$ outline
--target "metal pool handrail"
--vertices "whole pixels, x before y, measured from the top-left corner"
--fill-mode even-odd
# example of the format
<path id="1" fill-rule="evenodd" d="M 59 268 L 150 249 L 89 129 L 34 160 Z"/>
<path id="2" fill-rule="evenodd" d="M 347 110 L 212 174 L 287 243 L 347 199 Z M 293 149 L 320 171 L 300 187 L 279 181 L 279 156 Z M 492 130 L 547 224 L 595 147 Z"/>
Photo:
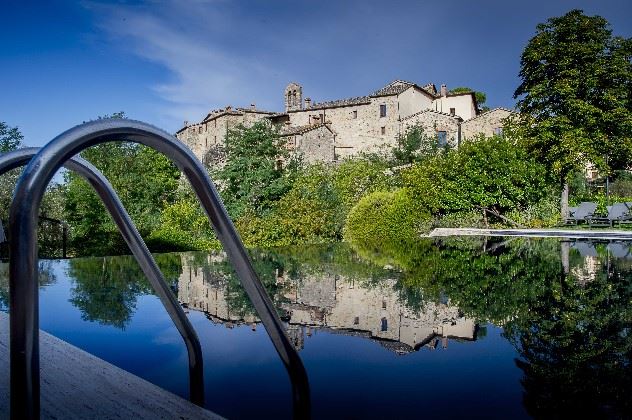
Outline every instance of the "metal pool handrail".
<path id="1" fill-rule="evenodd" d="M 64 163 L 65 167 L 83 177 L 93 188 L 105 205 L 115 223 L 123 235 L 124 239 L 147 277 L 153 289 L 160 299 L 163 305 L 183 339 L 187 349 L 189 366 L 189 382 L 190 400 L 200 406 L 204 405 L 203 361 L 201 347 L 197 334 L 176 298 L 171 291 L 154 259 L 121 202 L 114 189 L 102 173 L 87 161 L 78 157 L 74 157 Z M 0 155 L 0 175 L 10 170 L 27 164 L 32 157 L 41 149 L 38 148 L 23 148 Z"/>
<path id="2" fill-rule="evenodd" d="M 291 381 L 293 394 L 293 413 L 296 418 L 308 418 L 310 414 L 310 400 L 307 374 L 300 357 L 288 338 L 283 325 L 271 301 L 253 268 L 247 253 L 205 169 L 189 149 L 168 133 L 142 122 L 122 119 L 104 119 L 80 125 L 61 134 L 45 146 L 31 159 L 17 185 L 10 211 L 9 230 L 11 239 L 10 246 L 10 293 L 11 409 L 11 416 L 15 419 L 39 418 L 39 338 L 36 229 L 38 212 L 44 192 L 54 173 L 69 159 L 89 146 L 111 141 L 130 141 L 145 145 L 163 153 L 173 161 L 189 180 L 200 201 L 244 288 L 286 368 Z"/>

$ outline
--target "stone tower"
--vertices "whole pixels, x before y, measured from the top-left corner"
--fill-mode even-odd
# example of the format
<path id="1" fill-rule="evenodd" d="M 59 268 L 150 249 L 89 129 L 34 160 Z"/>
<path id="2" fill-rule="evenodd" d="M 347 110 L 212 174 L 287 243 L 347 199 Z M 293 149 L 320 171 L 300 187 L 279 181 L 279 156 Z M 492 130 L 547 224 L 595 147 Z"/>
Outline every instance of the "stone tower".
<path id="1" fill-rule="evenodd" d="M 286 111 L 303 110 L 302 93 L 302 86 L 296 83 L 292 82 L 286 87 L 285 92 L 285 109 Z"/>

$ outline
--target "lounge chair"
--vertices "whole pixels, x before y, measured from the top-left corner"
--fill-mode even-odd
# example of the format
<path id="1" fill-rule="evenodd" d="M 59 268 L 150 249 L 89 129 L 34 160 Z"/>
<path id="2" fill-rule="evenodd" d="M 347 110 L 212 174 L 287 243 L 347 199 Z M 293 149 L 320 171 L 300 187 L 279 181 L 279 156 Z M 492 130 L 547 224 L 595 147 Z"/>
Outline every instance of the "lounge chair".
<path id="1" fill-rule="evenodd" d="M 607 247 L 610 255 L 617 259 L 632 259 L 632 252 L 630 248 L 630 242 L 610 242 Z"/>
<path id="2" fill-rule="evenodd" d="M 586 221 L 587 218 L 593 216 L 595 211 L 597 207 L 597 204 L 592 202 L 583 202 L 577 207 L 569 208 L 569 217 L 564 220 L 565 224 L 571 224 L 575 225 Z"/>
<path id="3" fill-rule="evenodd" d="M 572 248 L 577 250 L 581 257 L 597 257 L 598 255 L 597 251 L 592 241 L 576 241 L 572 246 Z"/>
<path id="4" fill-rule="evenodd" d="M 607 207 L 608 213 L 606 216 L 595 216 L 595 215 L 587 217 L 586 219 L 590 227 L 604 226 L 607 227 L 613 227 L 615 223 L 618 223 L 632 219 L 630 215 L 628 206 L 624 203 L 617 203 Z"/>

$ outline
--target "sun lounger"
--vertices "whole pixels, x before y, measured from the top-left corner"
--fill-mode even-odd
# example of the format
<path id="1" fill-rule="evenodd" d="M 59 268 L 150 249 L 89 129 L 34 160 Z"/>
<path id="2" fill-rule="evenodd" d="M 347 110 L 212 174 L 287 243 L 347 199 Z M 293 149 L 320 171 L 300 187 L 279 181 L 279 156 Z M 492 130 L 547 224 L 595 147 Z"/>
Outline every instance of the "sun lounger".
<path id="1" fill-rule="evenodd" d="M 599 227 L 597 226 L 613 227 L 617 223 L 630 220 L 632 218 L 630 215 L 628 206 L 624 203 L 616 203 L 611 206 L 607 206 L 608 214 L 605 216 L 591 216 L 587 217 L 587 221 L 590 227 Z"/>
<path id="2" fill-rule="evenodd" d="M 592 202 L 583 202 L 577 207 L 569 208 L 569 217 L 565 219 L 565 224 L 571 224 L 575 225 L 586 221 L 587 218 L 593 216 L 595 211 L 597 207 L 597 204 Z"/>
<path id="3" fill-rule="evenodd" d="M 630 243 L 620 242 L 610 242 L 607 247 L 610 255 L 617 259 L 632 259 L 632 251 L 630 248 Z"/>

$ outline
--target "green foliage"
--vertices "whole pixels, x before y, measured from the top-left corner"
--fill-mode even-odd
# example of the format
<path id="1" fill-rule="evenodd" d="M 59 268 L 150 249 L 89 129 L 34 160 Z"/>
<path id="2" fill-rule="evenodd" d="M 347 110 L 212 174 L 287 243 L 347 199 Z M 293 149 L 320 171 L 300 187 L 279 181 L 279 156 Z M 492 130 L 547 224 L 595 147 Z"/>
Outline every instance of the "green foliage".
<path id="1" fill-rule="evenodd" d="M 0 121 L 0 153 L 3 153 L 17 149 L 22 147 L 22 142 L 24 139 L 24 137 L 17 127 L 10 127 L 4 122 Z"/>
<path id="2" fill-rule="evenodd" d="M 201 208 L 200 204 L 193 197 L 189 198 L 182 197 L 173 203 L 167 205 L 162 209 L 159 226 L 151 232 L 147 242 L 151 249 L 158 251 L 165 251 L 204 250 L 219 249 L 221 245 L 215 236 L 208 218 Z"/>
<path id="3" fill-rule="evenodd" d="M 392 165 L 397 166 L 411 164 L 415 162 L 420 162 L 437 155 L 441 151 L 446 149 L 439 145 L 437 136 L 430 136 L 425 133 L 423 127 L 419 125 L 416 125 L 408 128 L 404 134 L 397 135 L 397 146 L 392 149 L 393 160 Z"/>
<path id="4" fill-rule="evenodd" d="M 250 212 L 260 217 L 269 211 L 274 205 L 290 188 L 296 175 L 299 161 L 288 152 L 284 139 L 280 137 L 276 128 L 266 121 L 260 121 L 247 128 L 241 125 L 229 130 L 225 139 L 226 165 L 214 175 L 220 186 L 223 199 L 228 211 L 234 219 Z M 279 165 L 280 161 L 285 162 L 283 166 Z"/>
<path id="5" fill-rule="evenodd" d="M 97 167 L 109 179 L 142 236 L 148 236 L 159 224 L 161 208 L 174 200 L 179 183 L 180 172 L 165 156 L 147 147 L 138 144 L 126 142 L 110 142 L 90 147 L 80 155 Z M 65 210 L 66 218 L 71 228 L 71 242 L 77 255 L 112 255 L 126 252 L 127 248 L 117 228 L 97 196 L 86 182 L 74 173 L 69 172 L 65 175 L 67 183 Z"/>
<path id="6" fill-rule="evenodd" d="M 557 226 L 561 223 L 560 216 L 560 202 L 559 198 L 551 194 L 534 203 L 530 203 L 523 209 L 514 209 L 506 214 L 508 218 L 524 226 L 531 228 L 548 228 Z"/>
<path id="7" fill-rule="evenodd" d="M 342 230 L 348 213 L 353 205 L 364 195 L 373 191 L 390 188 L 394 183 L 394 177 L 385 174 L 387 166 L 384 161 L 373 156 L 363 156 L 346 160 L 337 166 L 317 164 L 304 168 L 298 175 L 290 190 L 279 199 L 267 213 L 260 215 L 251 210 L 237 219 L 236 225 L 245 243 L 249 246 L 263 247 L 292 245 L 311 243 L 325 243 L 340 240 L 342 236 Z"/>
<path id="8" fill-rule="evenodd" d="M 550 191 L 544 167 L 528 157 L 525 151 L 506 139 L 496 136 L 464 142 L 458 150 L 451 150 L 424 163 L 415 165 L 403 173 L 403 182 L 422 208 L 426 208 L 434 214 L 459 211 L 468 211 L 478 206 L 493 209 L 501 213 L 514 208 L 523 209 L 545 197 Z"/>
<path id="9" fill-rule="evenodd" d="M 13 194 L 15 184 L 19 176 L 20 170 L 16 169 L 8 172 L 0 176 L 0 219 L 6 221 L 8 218 L 8 213 Z M 5 153 L 16 149 L 22 146 L 23 136 L 17 127 L 10 127 L 5 123 L 0 121 L 0 153 Z"/>
<path id="10" fill-rule="evenodd" d="M 632 40 L 613 36 L 607 21 L 599 16 L 585 16 L 581 10 L 572 10 L 563 16 L 549 19 L 546 23 L 537 25 L 536 35 L 531 39 L 522 53 L 520 76 L 522 80 L 514 95 L 519 100 L 517 105 L 522 117 L 506 130 L 521 138 L 539 161 L 544 163 L 564 182 L 573 171 L 583 169 L 587 161 L 595 164 L 599 170 L 607 173 L 612 169 L 622 169 L 628 166 L 632 159 Z"/>
<path id="11" fill-rule="evenodd" d="M 74 279 L 70 302 L 80 310 L 84 320 L 93 321 L 123 329 L 127 326 L 135 310 L 138 296 L 154 293 L 152 289 L 136 260 L 131 256 L 122 256 L 118 257 L 86 258 L 76 258 L 69 260 L 68 276 Z M 154 255 L 155 260 L 168 284 L 172 284 L 177 281 L 182 270 L 180 256 L 174 254 Z"/>
<path id="12" fill-rule="evenodd" d="M 421 223 L 429 221 L 429 214 L 422 211 L 410 195 L 408 189 L 399 189 L 393 192 L 376 192 L 366 195 L 353 207 L 348 216 L 344 232 L 345 239 L 350 242 L 358 244 L 366 249 L 379 249 L 386 244 L 400 244 L 414 239 L 419 233 Z"/>

